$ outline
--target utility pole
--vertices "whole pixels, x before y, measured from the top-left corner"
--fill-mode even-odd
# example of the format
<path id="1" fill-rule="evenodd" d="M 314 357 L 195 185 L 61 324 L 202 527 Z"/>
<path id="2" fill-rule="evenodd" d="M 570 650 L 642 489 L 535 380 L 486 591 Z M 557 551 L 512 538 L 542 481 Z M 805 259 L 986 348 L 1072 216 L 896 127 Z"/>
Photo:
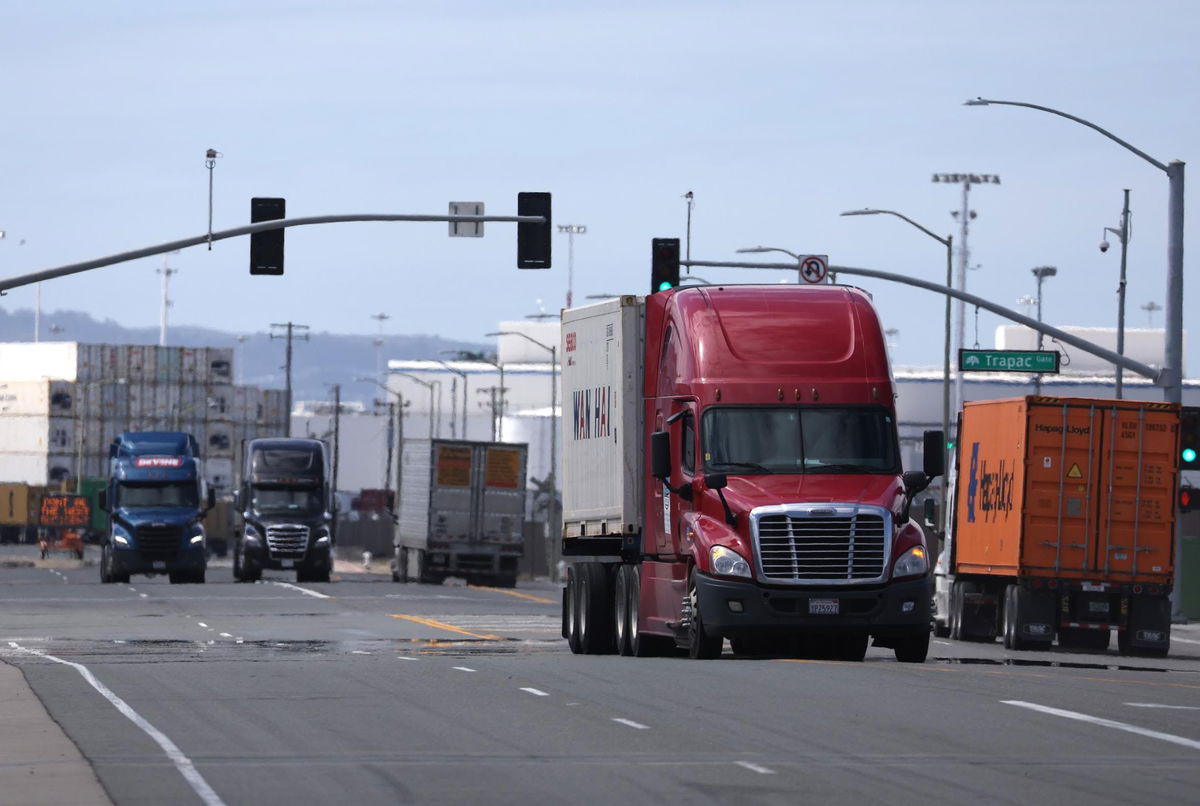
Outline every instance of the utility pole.
<path id="1" fill-rule="evenodd" d="M 308 342 L 309 336 L 308 332 L 298 335 L 293 334 L 295 330 L 308 331 L 309 326 L 294 323 L 290 321 L 286 323 L 272 323 L 269 327 L 286 329 L 286 334 L 270 333 L 270 339 L 286 338 L 286 359 L 285 363 L 286 379 L 286 391 L 287 419 L 286 436 L 290 436 L 291 416 L 293 405 L 293 388 L 292 377 L 293 355 L 293 338 L 302 338 Z M 340 386 L 336 386 L 338 392 L 340 395 Z"/>
<path id="2" fill-rule="evenodd" d="M 332 542 L 336 545 L 337 537 L 337 527 L 339 514 L 336 507 L 338 484 L 339 452 L 340 442 L 340 384 L 333 384 L 334 400 L 333 431 L 333 452 L 332 469 L 331 490 L 334 500 L 334 512 Z M 290 434 L 290 413 L 289 415 L 289 436 Z"/>
<path id="3" fill-rule="evenodd" d="M 171 306 L 172 302 L 169 297 L 169 282 L 172 275 L 178 273 L 178 269 L 170 268 L 168 264 L 168 256 L 164 254 L 163 267 L 155 271 L 163 276 L 162 289 L 162 295 L 160 317 L 160 331 L 159 346 L 166 346 L 168 319 L 168 310 Z M 171 254 L 177 254 L 177 251 Z"/>
<path id="4" fill-rule="evenodd" d="M 378 323 L 378 332 L 374 342 L 376 349 L 376 365 L 377 380 L 383 383 L 383 368 L 382 349 L 384 345 L 384 341 L 382 332 L 384 322 L 392 317 L 387 314 L 382 312 L 370 315 L 370 318 L 375 319 Z"/>
<path id="5" fill-rule="evenodd" d="M 1121 248 L 1118 293 L 1118 310 L 1117 351 L 1118 355 L 1124 355 L 1124 337 L 1127 258 L 1127 249 L 1130 236 L 1130 189 L 1124 189 L 1124 204 L 1119 228 L 1105 227 L 1103 232 L 1112 233 L 1118 238 Z M 1115 398 L 1123 399 L 1123 368 L 1119 364 L 1116 368 L 1115 383 Z M 1102 238 L 1100 248 L 1102 252 L 1107 251 L 1108 245 L 1106 238 Z"/>
<path id="6" fill-rule="evenodd" d="M 586 225 L 578 225 L 566 224 L 557 226 L 558 232 L 568 234 L 568 285 L 566 297 L 566 307 L 571 309 L 573 300 L 573 242 L 575 234 L 586 234 L 587 230 Z"/>
<path id="7" fill-rule="evenodd" d="M 933 174 L 932 181 L 936 183 L 962 184 L 962 203 L 961 210 L 950 213 L 960 222 L 959 254 L 957 284 L 959 291 L 966 292 L 966 278 L 970 254 L 968 246 L 969 221 L 975 218 L 975 212 L 969 209 L 969 192 L 972 184 L 1000 184 L 1000 176 L 991 174 Z M 965 302 L 961 299 L 957 299 L 957 313 L 956 346 L 959 351 L 965 346 Z M 960 411 L 963 403 L 963 386 L 962 371 L 956 372 L 954 411 Z"/>

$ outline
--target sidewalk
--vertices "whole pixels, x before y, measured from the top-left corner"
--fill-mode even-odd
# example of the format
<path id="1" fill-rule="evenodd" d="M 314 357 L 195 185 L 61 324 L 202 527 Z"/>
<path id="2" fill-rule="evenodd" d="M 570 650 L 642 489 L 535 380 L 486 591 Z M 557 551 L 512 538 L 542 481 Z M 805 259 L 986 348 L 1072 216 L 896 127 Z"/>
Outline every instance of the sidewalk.
<path id="1" fill-rule="evenodd" d="M 28 684 L 19 668 L 0 661 L 0 801 L 10 804 L 108 804 L 112 802 L 96 777 L 91 766 L 44 708 Z"/>

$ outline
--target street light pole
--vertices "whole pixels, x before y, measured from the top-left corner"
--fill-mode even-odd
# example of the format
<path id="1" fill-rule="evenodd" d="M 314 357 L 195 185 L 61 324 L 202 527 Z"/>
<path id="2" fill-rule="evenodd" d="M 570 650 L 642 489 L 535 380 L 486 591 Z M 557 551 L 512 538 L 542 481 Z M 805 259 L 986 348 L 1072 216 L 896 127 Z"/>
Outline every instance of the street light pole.
<path id="1" fill-rule="evenodd" d="M 466 440 L 467 436 L 467 373 L 456 369 L 447 362 L 440 359 L 433 359 L 444 366 L 448 370 L 452 373 L 461 377 L 463 385 L 462 429 L 461 434 L 461 439 Z M 451 417 L 452 437 L 454 432 L 453 401 L 453 396 L 452 394 L 451 409 Z"/>
<path id="2" fill-rule="evenodd" d="M 1119 303 L 1118 308 L 1117 354 L 1124 355 L 1124 332 L 1126 291 L 1127 247 L 1130 236 L 1130 211 L 1129 207 L 1130 189 L 1124 189 L 1124 202 L 1120 226 L 1119 228 L 1105 227 L 1104 232 L 1113 233 L 1118 239 L 1121 246 L 1120 267 L 1120 274 L 1118 290 Z M 1116 368 L 1115 383 L 1115 395 L 1118 400 L 1123 398 L 1123 368 L 1119 364 Z M 1101 243 L 1101 251 L 1107 251 L 1107 242 L 1105 238 Z"/>
<path id="3" fill-rule="evenodd" d="M 571 309 L 573 298 L 572 290 L 573 286 L 573 239 L 576 234 L 586 234 L 587 229 L 585 225 L 576 225 L 566 224 L 557 226 L 558 232 L 568 234 L 568 286 L 566 298 L 566 307 Z"/>
<path id="4" fill-rule="evenodd" d="M 1049 107 L 1029 103 L 978 98 L 964 102 L 969 106 L 1006 105 L 1028 108 L 1053 114 L 1073 121 L 1092 129 L 1120 145 L 1167 174 L 1168 182 L 1168 253 L 1166 345 L 1161 381 L 1165 402 L 1182 403 L 1182 347 L 1184 191 L 1185 163 L 1177 160 L 1165 164 L 1090 121 Z M 1176 540 L 1177 550 L 1181 541 Z"/>
<path id="5" fill-rule="evenodd" d="M 397 512 L 400 505 L 401 485 L 401 476 L 403 461 L 403 443 L 404 437 L 403 424 L 404 410 L 409 404 L 400 392 L 390 389 L 385 385 L 377 380 L 366 376 L 355 377 L 356 382 L 364 382 L 373 383 L 385 392 L 396 397 L 395 410 L 396 414 L 395 427 L 395 472 L 396 476 L 395 497 L 395 507 Z M 391 442 L 389 439 L 389 455 L 386 461 L 388 469 L 385 473 L 385 482 L 390 483 L 391 461 Z M 389 402 L 389 415 L 393 404 Z"/>
<path id="6" fill-rule="evenodd" d="M 429 440 L 434 439 L 434 382 L 425 381 L 411 374 L 402 372 L 396 372 L 392 374 L 399 376 L 406 377 L 429 389 L 430 395 L 429 426 Z"/>
<path id="7" fill-rule="evenodd" d="M 1037 282 L 1036 302 L 1037 308 L 1037 323 L 1042 324 L 1042 285 L 1045 278 L 1055 276 L 1057 272 L 1056 267 L 1048 266 L 1042 266 L 1030 269 Z M 1035 394 L 1040 395 L 1041 391 L 1042 373 L 1038 373 L 1035 377 Z M 1044 334 L 1039 330 L 1037 334 L 1037 348 L 1039 352 L 1043 350 Z"/>
<path id="8" fill-rule="evenodd" d="M 943 387 L 942 412 L 943 451 L 945 451 L 945 440 L 951 440 L 950 419 L 951 297 L 946 294 L 944 309 Z M 896 211 L 870 208 L 843 212 L 841 216 L 870 215 L 886 214 L 897 217 L 915 227 L 946 247 L 946 288 L 953 288 L 953 235 L 948 235 L 943 238 L 915 221 Z M 941 496 L 939 516 L 943 533 L 948 525 L 947 501 L 948 493 L 947 486 L 944 481 L 940 484 Z"/>

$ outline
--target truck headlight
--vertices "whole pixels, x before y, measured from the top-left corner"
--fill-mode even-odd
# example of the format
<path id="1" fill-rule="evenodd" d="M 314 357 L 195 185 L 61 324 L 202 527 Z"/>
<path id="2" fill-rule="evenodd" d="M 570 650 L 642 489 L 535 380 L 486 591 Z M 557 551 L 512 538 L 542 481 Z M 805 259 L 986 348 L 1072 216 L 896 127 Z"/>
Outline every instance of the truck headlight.
<path id="1" fill-rule="evenodd" d="M 128 532 L 122 527 L 114 523 L 112 529 L 112 543 L 116 546 L 125 548 L 131 546 L 131 538 Z"/>
<path id="2" fill-rule="evenodd" d="M 262 537 L 257 528 L 249 524 L 245 524 L 244 537 L 246 543 L 255 546 L 261 545 Z"/>
<path id="3" fill-rule="evenodd" d="M 194 527 L 193 532 L 194 532 L 190 538 L 190 544 L 194 545 L 203 543 L 205 538 L 205 532 L 203 526 L 198 524 Z"/>
<path id="4" fill-rule="evenodd" d="M 326 546 L 330 544 L 331 540 L 330 534 L 328 528 L 322 528 L 315 531 L 316 539 L 314 543 L 315 546 Z"/>
<path id="5" fill-rule="evenodd" d="M 730 548 L 718 545 L 710 548 L 710 563 L 714 573 L 726 576 L 744 577 L 749 578 L 751 574 L 749 565 L 742 556 Z"/>
<path id="6" fill-rule="evenodd" d="M 895 578 L 921 575 L 927 573 L 929 566 L 926 549 L 922 546 L 915 546 L 903 554 L 895 563 L 893 575 Z"/>

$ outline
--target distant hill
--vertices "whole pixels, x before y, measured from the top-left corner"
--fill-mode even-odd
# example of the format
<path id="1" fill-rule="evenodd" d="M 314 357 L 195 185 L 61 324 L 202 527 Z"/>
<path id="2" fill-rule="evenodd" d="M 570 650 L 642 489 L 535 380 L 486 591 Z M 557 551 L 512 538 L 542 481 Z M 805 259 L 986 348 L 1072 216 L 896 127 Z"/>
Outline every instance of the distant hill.
<path id="1" fill-rule="evenodd" d="M 447 350 L 492 351 L 492 345 L 444 339 L 435 335 L 384 335 L 382 353 L 377 352 L 373 336 L 308 332 L 308 341 L 303 340 L 298 329 L 293 344 L 293 383 L 295 400 L 320 400 L 333 398 L 329 384 L 342 384 L 342 400 L 361 400 L 367 404 L 381 393 L 372 384 L 355 383 L 354 377 L 375 374 L 379 354 L 385 363 L 389 359 L 424 359 L 449 358 L 441 352 Z M 99 344 L 158 344 L 159 328 L 127 328 L 110 319 L 99 321 L 86 313 L 60 310 L 49 313 L 42 311 L 42 341 L 74 341 Z M 234 382 L 266 388 L 285 388 L 285 366 L 286 338 L 271 338 L 268 332 L 249 333 L 235 354 Z M 238 347 L 237 334 L 195 326 L 169 326 L 168 343 L 173 346 L 206 347 Z M 31 341 L 34 328 L 34 311 L 27 309 L 8 311 L 0 308 L 0 342 Z"/>

